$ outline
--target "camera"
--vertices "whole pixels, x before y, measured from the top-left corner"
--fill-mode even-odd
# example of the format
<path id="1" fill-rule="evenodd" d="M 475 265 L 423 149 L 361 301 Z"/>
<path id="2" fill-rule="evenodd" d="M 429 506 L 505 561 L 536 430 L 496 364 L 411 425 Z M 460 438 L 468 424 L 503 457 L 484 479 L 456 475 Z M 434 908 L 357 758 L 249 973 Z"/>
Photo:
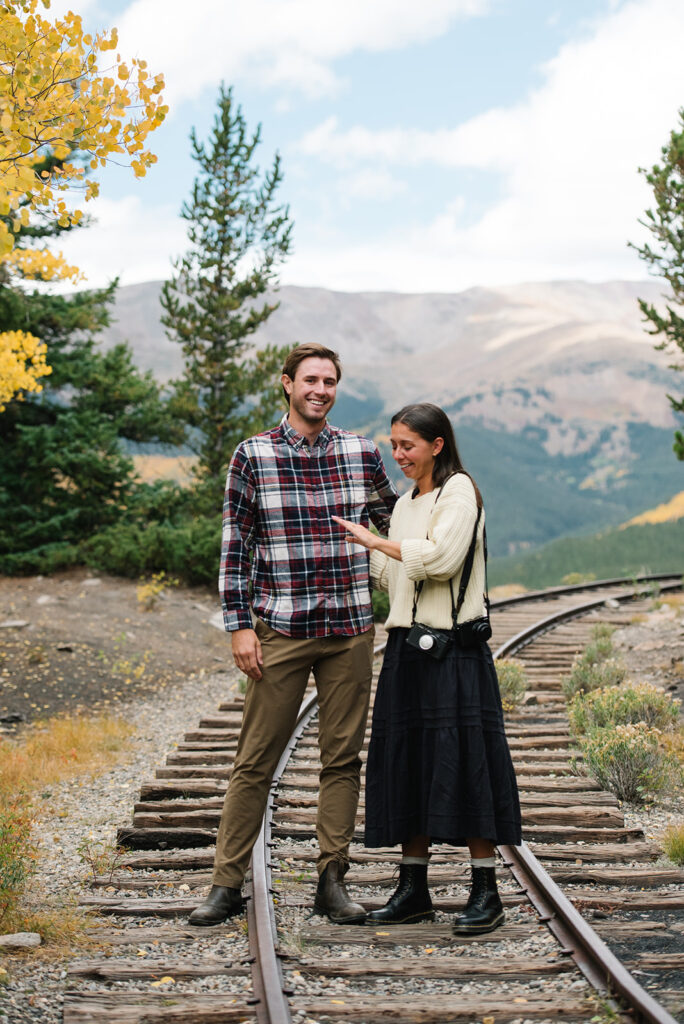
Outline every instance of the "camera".
<path id="1" fill-rule="evenodd" d="M 442 660 L 446 654 L 453 640 L 453 632 L 438 629 L 419 623 L 414 623 L 407 634 L 406 643 L 423 652 L 428 654 L 436 660 Z"/>
<path id="2" fill-rule="evenodd" d="M 454 639 L 459 647 L 475 647 L 480 643 L 489 640 L 492 635 L 491 625 L 488 617 L 482 617 L 457 624 L 454 631 Z"/>

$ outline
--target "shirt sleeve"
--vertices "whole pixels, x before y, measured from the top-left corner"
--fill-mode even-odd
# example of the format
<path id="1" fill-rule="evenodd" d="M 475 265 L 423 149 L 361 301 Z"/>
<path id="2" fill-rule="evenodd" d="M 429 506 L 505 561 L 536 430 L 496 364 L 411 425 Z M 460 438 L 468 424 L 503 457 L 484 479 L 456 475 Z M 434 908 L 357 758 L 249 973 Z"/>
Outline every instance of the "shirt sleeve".
<path id="1" fill-rule="evenodd" d="M 404 539 L 401 543 L 402 562 L 407 575 L 412 580 L 432 579 L 445 582 L 456 574 L 464 561 L 470 545 L 477 517 L 477 502 L 474 488 L 469 478 L 464 474 L 458 474 L 448 482 L 438 499 L 432 517 L 427 539 Z"/>
<path id="2" fill-rule="evenodd" d="M 370 493 L 367 504 L 368 511 L 371 522 L 375 525 L 381 535 L 386 537 L 389 529 L 391 514 L 398 497 L 397 491 L 388 477 L 379 450 L 373 445 L 375 464 L 374 473 Z"/>
<path id="3" fill-rule="evenodd" d="M 242 446 L 238 446 L 231 461 L 227 476 L 223 510 L 222 546 L 219 579 L 219 592 L 221 597 L 225 629 L 230 632 L 253 626 L 249 592 L 250 570 L 250 555 L 253 545 L 256 514 L 256 487 L 253 471 L 248 458 Z"/>

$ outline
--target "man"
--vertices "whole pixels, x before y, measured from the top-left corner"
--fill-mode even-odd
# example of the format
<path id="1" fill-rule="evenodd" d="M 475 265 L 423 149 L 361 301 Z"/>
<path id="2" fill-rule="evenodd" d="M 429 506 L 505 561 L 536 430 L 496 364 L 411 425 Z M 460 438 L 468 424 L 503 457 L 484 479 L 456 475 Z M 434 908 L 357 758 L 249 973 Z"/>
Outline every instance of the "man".
<path id="1" fill-rule="evenodd" d="M 273 772 L 294 726 L 309 675 L 313 671 L 319 698 L 320 785 L 317 822 L 319 880 L 314 909 L 336 923 L 362 923 L 365 909 L 350 899 L 343 882 L 358 804 L 361 746 L 364 738 L 372 672 L 373 624 L 366 551 L 348 546 L 332 515 L 367 524 L 368 517 L 385 534 L 397 495 L 386 474 L 379 452 L 371 441 L 329 425 L 326 420 L 335 400 L 341 372 L 338 354 L 316 343 L 296 347 L 287 358 L 280 381 L 290 409 L 277 428 L 242 442 L 235 451 L 228 473 L 224 506 L 223 545 L 219 585 L 235 663 L 248 677 L 240 739 L 218 831 L 212 887 L 208 897 L 189 917 L 192 925 L 214 925 L 242 910 L 241 884 L 261 825 Z"/>

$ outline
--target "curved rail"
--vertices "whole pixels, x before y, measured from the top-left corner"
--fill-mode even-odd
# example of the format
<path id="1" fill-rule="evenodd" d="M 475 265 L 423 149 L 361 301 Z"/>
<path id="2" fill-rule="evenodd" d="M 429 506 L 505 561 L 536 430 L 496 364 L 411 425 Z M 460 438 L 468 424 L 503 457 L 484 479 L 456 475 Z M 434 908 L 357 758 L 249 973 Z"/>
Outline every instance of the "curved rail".
<path id="1" fill-rule="evenodd" d="M 492 607 L 502 608 L 513 605 L 541 600 L 547 600 L 551 597 L 560 596 L 587 590 L 605 589 L 606 587 L 649 582 L 660 583 L 665 581 L 678 579 L 681 587 L 682 573 L 671 573 L 644 574 L 633 577 L 612 578 L 598 581 L 594 580 L 576 584 L 546 588 L 492 601 Z"/>
<path id="2" fill-rule="evenodd" d="M 677 1024 L 674 1018 L 642 988 L 570 902 L 524 842 L 519 847 L 503 846 L 498 848 L 503 860 L 551 932 L 561 944 L 562 951 L 572 958 L 588 982 L 602 994 L 617 994 L 648 1024 Z M 317 708 L 316 692 L 303 699 L 295 728 L 276 769 L 271 786 L 271 796 L 252 857 L 252 891 L 248 903 L 249 939 L 257 1021 L 261 1024 L 292 1024 L 288 996 L 293 993 L 284 986 L 273 901 L 270 858 L 273 797 L 291 755 Z M 539 620 L 504 643 L 493 653 L 496 658 L 511 656 L 535 638 L 562 622 L 579 617 L 605 604 L 606 596 L 558 612 Z M 535 592 L 492 602 L 493 609 L 524 601 L 543 600 L 587 589 L 593 590 L 635 583 L 634 579 L 617 578 Z M 683 581 L 678 573 L 639 576 L 635 582 L 658 581 L 666 591 L 682 589 Z M 611 594 L 609 599 L 624 602 L 641 595 L 639 588 L 634 586 L 619 595 Z M 384 651 L 385 643 L 374 648 L 374 656 Z"/>
<path id="3" fill-rule="evenodd" d="M 630 590 L 617 594 L 613 594 L 608 598 L 604 597 L 590 601 L 561 610 L 534 623 L 518 633 L 497 648 L 493 656 L 497 658 L 510 657 L 527 644 L 545 632 L 562 622 L 573 619 L 605 605 L 606 600 L 613 600 L 619 602 L 625 602 L 641 596 L 638 588 L 634 587 Z M 681 578 L 675 582 L 663 584 L 659 590 L 667 592 L 682 589 L 683 583 Z M 614 586 L 624 582 L 624 580 L 608 581 L 607 585 Z M 499 603 L 492 602 L 492 607 L 502 607 Z M 671 574 L 668 578 L 673 579 Z"/>

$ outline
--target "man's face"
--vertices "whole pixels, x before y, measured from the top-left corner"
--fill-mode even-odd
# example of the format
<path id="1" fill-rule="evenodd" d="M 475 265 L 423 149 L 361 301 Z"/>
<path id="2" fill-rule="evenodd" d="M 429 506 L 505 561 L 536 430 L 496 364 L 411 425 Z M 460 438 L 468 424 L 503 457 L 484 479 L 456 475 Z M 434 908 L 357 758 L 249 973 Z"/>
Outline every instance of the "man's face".
<path id="1" fill-rule="evenodd" d="M 305 421 L 312 424 L 323 423 L 336 398 L 337 376 L 335 366 L 331 360 L 312 356 L 304 358 L 297 368 L 294 379 L 286 375 L 282 376 L 281 380 L 290 400 L 290 412 L 294 411 Z"/>

